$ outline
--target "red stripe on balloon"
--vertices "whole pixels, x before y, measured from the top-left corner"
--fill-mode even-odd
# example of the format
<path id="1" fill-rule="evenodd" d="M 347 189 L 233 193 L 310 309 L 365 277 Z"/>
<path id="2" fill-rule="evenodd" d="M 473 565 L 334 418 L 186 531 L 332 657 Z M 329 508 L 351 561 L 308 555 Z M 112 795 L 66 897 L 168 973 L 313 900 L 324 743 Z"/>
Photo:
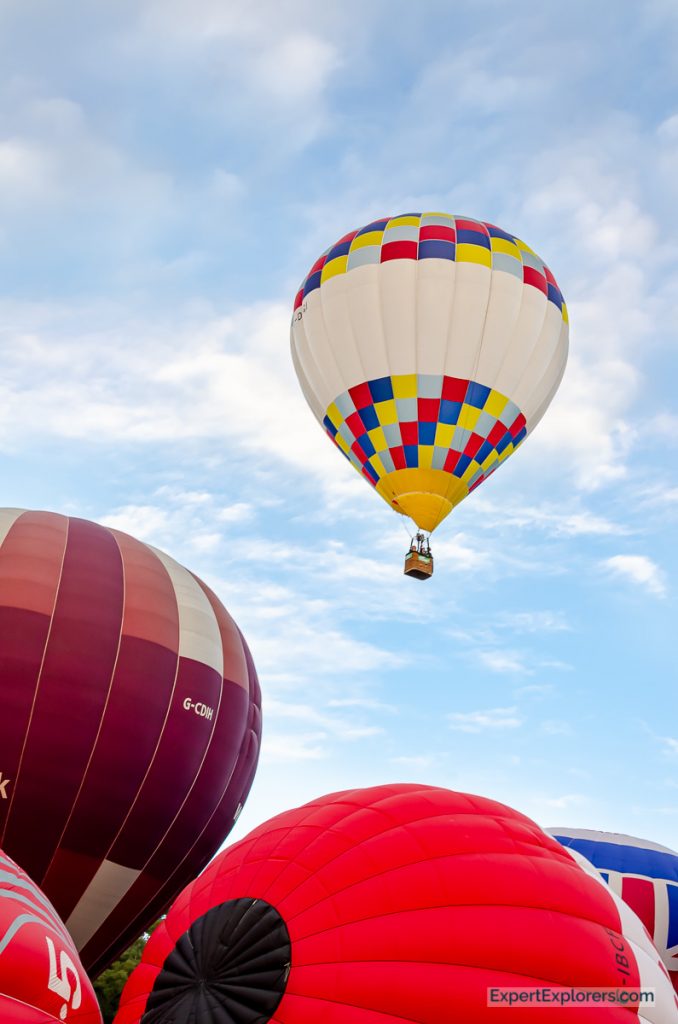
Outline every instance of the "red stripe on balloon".
<path id="1" fill-rule="evenodd" d="M 108 856 L 113 862 L 137 869 L 142 869 L 155 849 L 158 837 L 162 836 L 171 823 L 195 779 L 214 728 L 214 711 L 218 705 L 221 682 L 220 674 L 208 665 L 180 657 L 175 688 L 169 712 L 154 759 L 131 811 Z M 204 708 L 212 710 L 212 720 L 208 715 Z"/>
<path id="2" fill-rule="evenodd" d="M 174 652 L 179 650 L 179 625 L 176 596 L 170 577 L 162 562 L 150 547 L 121 532 L 112 530 L 122 554 L 125 579 L 125 601 L 123 617 L 123 635 L 143 639 Z"/>
<path id="3" fill-rule="evenodd" d="M 122 636 L 111 689 L 101 717 L 100 728 L 92 754 L 56 856 L 43 882 L 45 890 L 57 895 L 61 916 L 68 918 L 114 841 L 142 784 L 162 732 L 175 681 L 178 659 L 179 620 L 174 587 L 161 561 L 150 548 L 123 534 L 114 532 L 122 555 L 125 587 Z M 140 687 L 139 679 L 153 681 L 153 685 Z M 125 739 L 124 757 L 120 747 L 122 735 Z M 144 607 L 150 611 L 146 617 L 141 613 Z"/>
<path id="4" fill-rule="evenodd" d="M 33 878 L 41 880 L 51 860 L 80 784 L 98 729 L 100 717 L 111 680 L 119 643 L 123 594 L 122 565 L 119 550 L 108 530 L 79 519 L 71 519 L 58 594 L 29 732 L 17 776 L 15 794 L 5 833 L 5 845 Z M 39 822 L 40 842 L 35 843 L 35 822 Z M 71 718 L 68 710 L 77 705 L 77 721 Z"/>
<path id="5" fill-rule="evenodd" d="M 224 789 L 219 793 L 214 812 L 192 845 L 170 873 L 162 875 L 162 879 L 149 902 L 140 909 L 139 891 L 133 886 L 123 900 L 119 911 L 106 922 L 106 932 L 98 933 L 82 951 L 83 957 L 95 974 L 110 962 L 112 949 L 133 941 L 148 920 L 156 920 L 166 909 L 174 894 L 192 881 L 205 866 L 232 827 L 235 813 L 245 802 L 253 781 L 258 761 L 261 732 L 261 692 L 255 667 L 247 644 L 241 634 L 241 641 L 247 665 L 250 703 L 247 731 L 243 739 L 234 770 Z M 218 747 L 213 743 L 210 748 L 211 754 L 216 757 Z M 146 892 L 148 888 L 145 878 L 139 886 Z M 110 937 L 108 947 L 104 941 L 107 933 Z"/>
<path id="6" fill-rule="evenodd" d="M 621 894 L 624 901 L 634 910 L 645 926 L 654 942 L 655 914 L 655 890 L 653 882 L 647 879 L 624 876 L 622 880 L 622 889 Z"/>
<path id="7" fill-rule="evenodd" d="M 66 542 L 68 520 L 64 517 L 27 512 L 17 518 L 8 532 L 0 548 L 0 674 L 3 708 L 0 717 L 0 769 L 4 798 L 0 800 L 0 843 L 4 837 L 5 823 L 14 797 L 17 772 L 25 742 L 26 732 L 33 708 L 39 676 L 57 592 Z"/>
<path id="8" fill-rule="evenodd" d="M 55 602 L 66 543 L 69 519 L 54 514 L 38 512 L 24 512 L 15 521 L 0 547 L 0 605 L 32 611 L 51 617 Z"/>

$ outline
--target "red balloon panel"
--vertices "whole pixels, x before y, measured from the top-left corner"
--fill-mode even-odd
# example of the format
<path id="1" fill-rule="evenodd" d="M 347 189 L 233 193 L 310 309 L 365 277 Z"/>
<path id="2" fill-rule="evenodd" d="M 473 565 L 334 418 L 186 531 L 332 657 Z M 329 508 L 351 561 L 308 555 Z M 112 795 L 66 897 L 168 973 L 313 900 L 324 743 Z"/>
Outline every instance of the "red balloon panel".
<path id="1" fill-rule="evenodd" d="M 201 581 L 164 554 L 121 533 L 81 520 L 48 513 L 0 509 L 0 699 L 5 713 L 0 717 L 0 841 L 43 887 L 66 922 L 89 969 L 97 971 L 156 917 L 181 887 L 201 869 L 231 829 L 237 807 L 245 800 L 256 764 L 260 726 L 260 691 L 245 641 L 225 608 Z"/>

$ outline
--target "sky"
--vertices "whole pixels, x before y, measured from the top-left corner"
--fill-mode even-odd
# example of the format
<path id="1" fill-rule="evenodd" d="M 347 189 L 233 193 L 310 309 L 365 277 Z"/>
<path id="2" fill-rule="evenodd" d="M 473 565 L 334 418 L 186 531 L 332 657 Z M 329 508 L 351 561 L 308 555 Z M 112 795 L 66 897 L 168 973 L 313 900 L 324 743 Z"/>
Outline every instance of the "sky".
<path id="1" fill-rule="evenodd" d="M 345 0 L 335 3 L 212 0 L 0 1 L 0 505 L 55 510 L 113 525 L 165 550 L 208 582 L 233 614 L 250 644 L 264 691 L 264 734 L 259 773 L 232 840 L 271 815 L 327 792 L 395 781 L 425 782 L 497 798 L 548 825 L 622 831 L 678 848 L 678 681 L 675 634 L 678 624 L 678 64 L 678 6 L 671 0 L 529 3 L 524 0 Z M 314 259 L 340 236 L 374 218 L 412 210 L 442 210 L 496 223 L 525 240 L 549 263 L 568 302 L 571 326 L 569 367 L 552 407 L 518 454 L 452 513 L 434 537 L 435 576 L 423 585 L 401 575 L 408 531 L 327 440 L 301 396 L 288 352 L 294 294 Z"/>

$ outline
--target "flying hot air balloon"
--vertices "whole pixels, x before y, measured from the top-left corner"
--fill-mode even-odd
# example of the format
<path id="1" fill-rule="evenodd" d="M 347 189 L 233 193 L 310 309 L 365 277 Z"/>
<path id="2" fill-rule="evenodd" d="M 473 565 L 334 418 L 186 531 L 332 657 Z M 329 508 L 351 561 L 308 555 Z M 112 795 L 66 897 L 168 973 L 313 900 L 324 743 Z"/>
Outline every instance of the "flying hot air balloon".
<path id="1" fill-rule="evenodd" d="M 291 330 L 292 357 L 299 381 L 309 406 L 336 446 L 393 510 L 413 519 L 418 531 L 406 561 L 406 574 L 424 579 L 433 572 L 429 536 L 454 507 L 509 458 L 542 417 L 556 391 L 565 368 L 568 346 L 568 317 L 562 294 L 549 268 L 522 240 L 490 223 L 439 213 L 422 213 L 380 219 L 344 236 L 314 263 L 296 295 Z"/>
<path id="2" fill-rule="evenodd" d="M 554 828 L 547 831 L 563 845 L 580 853 L 596 868 L 602 878 L 636 913 L 647 929 L 663 959 L 678 994 L 678 854 L 662 845 L 626 835 L 583 829 Z"/>
<path id="3" fill-rule="evenodd" d="M 256 672 L 244 638 L 222 604 L 204 583 L 165 554 L 122 533 L 79 519 L 50 513 L 0 509 L 0 845 L 25 868 L 50 898 L 73 936 L 86 968 L 95 973 L 143 931 L 207 862 L 229 832 L 249 790 L 257 763 L 260 731 L 260 693 Z"/>
<path id="4" fill-rule="evenodd" d="M 40 890 L 15 862 L 0 851 L 0 1020 L 6 1024 L 101 1024 L 101 1016 L 94 991 L 81 963 L 71 937 L 51 904 Z"/>
<path id="5" fill-rule="evenodd" d="M 389 785 L 332 794 L 273 818 L 222 854 L 183 892 L 153 934 L 124 991 L 115 1024 L 188 1024 L 203 1019 L 225 1024 L 393 1024 L 496 1023 L 498 1007 L 489 999 L 492 989 L 655 988 L 656 1004 L 647 1011 L 611 1005 L 580 1010 L 581 1019 L 601 1024 L 624 1024 L 631 1018 L 656 1024 L 676 1024 L 677 1006 L 670 983 L 642 926 L 628 908 L 620 909 L 613 894 L 532 821 L 498 802 L 422 785 Z M 541 1024 L 571 1024 L 573 1008 L 554 1004 L 506 1007 L 499 1018 Z"/>

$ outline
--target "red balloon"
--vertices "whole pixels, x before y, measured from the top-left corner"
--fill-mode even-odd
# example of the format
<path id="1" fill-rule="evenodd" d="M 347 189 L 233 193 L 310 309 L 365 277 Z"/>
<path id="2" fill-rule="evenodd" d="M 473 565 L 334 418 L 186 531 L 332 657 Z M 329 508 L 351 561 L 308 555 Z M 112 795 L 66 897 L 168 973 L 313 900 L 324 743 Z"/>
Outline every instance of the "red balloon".
<path id="1" fill-rule="evenodd" d="M 497 1022 L 497 1007 L 487 1004 L 491 987 L 633 987 L 649 981 L 664 1001 L 653 1021 L 676 1022 L 673 993 L 638 920 L 640 946 L 628 938 L 614 897 L 599 880 L 587 874 L 563 848 L 526 817 L 501 804 L 479 797 L 419 785 L 393 785 L 330 795 L 270 820 L 217 858 L 199 878 L 184 890 L 151 938 L 124 991 L 116 1024 L 184 1024 L 205 1019 L 217 1024 L 382 1024 L 407 1021 L 422 1024 Z M 498 1017 L 542 1024 L 572 1024 L 571 1006 L 515 1007 Z M 577 1022 L 627 1024 L 630 1008 L 609 1005 L 577 1010 Z"/>
<path id="2" fill-rule="evenodd" d="M 223 605 L 205 584 L 166 555 L 119 532 L 82 520 L 49 513 L 2 509 L 0 519 L 0 844 L 38 881 L 66 923 L 89 971 L 96 973 L 159 916 L 179 891 L 201 870 L 229 832 L 249 790 L 257 764 L 260 733 L 260 692 L 256 672 L 244 639 Z"/>
<path id="3" fill-rule="evenodd" d="M 71 938 L 53 907 L 32 880 L 8 857 L 0 851 L 0 1020 L 5 1024 L 62 1024 L 101 1024 L 101 1016 L 94 991 L 81 963 Z"/>

